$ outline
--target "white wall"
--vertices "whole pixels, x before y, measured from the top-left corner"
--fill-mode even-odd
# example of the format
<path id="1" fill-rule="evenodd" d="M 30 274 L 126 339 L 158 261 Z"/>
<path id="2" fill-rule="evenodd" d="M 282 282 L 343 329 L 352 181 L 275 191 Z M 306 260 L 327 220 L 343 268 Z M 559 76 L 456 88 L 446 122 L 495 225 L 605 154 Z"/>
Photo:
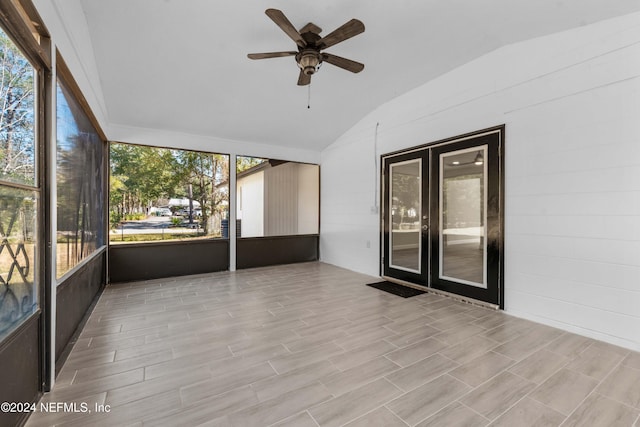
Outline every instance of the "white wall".
<path id="1" fill-rule="evenodd" d="M 465 65 L 382 106 L 362 120 L 322 153 L 321 202 L 321 260 L 367 274 L 379 275 L 379 217 L 371 211 L 377 204 L 377 157 L 381 154 L 501 124 L 506 123 L 505 308 L 507 312 L 640 351 L 640 14 L 634 14 L 505 47 Z"/>
<path id="2" fill-rule="evenodd" d="M 240 189 L 237 195 L 238 202 L 237 211 L 237 218 L 242 220 L 241 227 L 241 237 L 262 237 L 264 234 L 264 172 L 260 171 L 241 178 L 237 180 L 237 188 Z"/>

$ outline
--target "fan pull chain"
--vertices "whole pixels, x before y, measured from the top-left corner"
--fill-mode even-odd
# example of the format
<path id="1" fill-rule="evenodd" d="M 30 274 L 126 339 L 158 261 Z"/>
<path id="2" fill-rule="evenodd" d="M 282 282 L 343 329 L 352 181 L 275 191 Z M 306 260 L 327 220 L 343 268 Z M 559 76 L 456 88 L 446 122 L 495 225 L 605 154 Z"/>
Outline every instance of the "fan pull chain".
<path id="1" fill-rule="evenodd" d="M 311 83 L 309 83 L 308 88 L 308 103 L 307 108 L 310 109 L 311 90 Z"/>

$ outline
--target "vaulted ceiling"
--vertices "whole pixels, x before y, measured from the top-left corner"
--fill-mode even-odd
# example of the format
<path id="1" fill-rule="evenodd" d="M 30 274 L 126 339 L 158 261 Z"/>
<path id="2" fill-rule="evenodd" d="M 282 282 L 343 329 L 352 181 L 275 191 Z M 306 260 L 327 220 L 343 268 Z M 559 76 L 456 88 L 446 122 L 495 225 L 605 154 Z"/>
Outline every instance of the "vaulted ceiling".
<path id="1" fill-rule="evenodd" d="M 591 23 L 640 10 L 640 0 L 395 0 L 295 0 L 246 1 L 197 0 L 52 0 L 67 36 L 76 47 L 90 42 L 93 54 L 80 59 L 86 65 L 73 71 L 98 72 L 92 81 L 99 87 L 85 88 L 99 97 L 109 124 L 171 131 L 320 151 L 376 107 L 455 68 L 502 46 Z M 247 58 L 246 53 L 295 50 L 294 42 L 264 14 L 266 8 L 281 9 L 297 29 L 312 21 L 327 33 L 354 17 L 365 23 L 365 33 L 327 49 L 332 53 L 364 63 L 366 68 L 359 74 L 353 74 L 325 63 L 314 77 L 310 88 L 296 86 L 299 71 L 292 57 L 253 61 Z M 70 3 L 74 3 L 81 15 L 66 14 Z M 80 40 L 87 27 L 90 40 Z"/>

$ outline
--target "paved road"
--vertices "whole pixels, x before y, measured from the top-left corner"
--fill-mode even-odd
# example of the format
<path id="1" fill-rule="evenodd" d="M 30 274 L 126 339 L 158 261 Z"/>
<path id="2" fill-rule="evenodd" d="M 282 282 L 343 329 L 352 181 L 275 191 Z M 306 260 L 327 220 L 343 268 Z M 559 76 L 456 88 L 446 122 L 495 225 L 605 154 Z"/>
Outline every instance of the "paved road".
<path id="1" fill-rule="evenodd" d="M 116 228 L 111 230 L 111 234 L 155 234 L 164 232 L 179 233 L 192 233 L 194 229 L 186 227 L 188 219 L 183 220 L 183 226 L 179 227 L 173 227 L 171 221 L 171 217 L 159 217 L 151 216 L 144 220 L 130 221 L 124 221 Z"/>

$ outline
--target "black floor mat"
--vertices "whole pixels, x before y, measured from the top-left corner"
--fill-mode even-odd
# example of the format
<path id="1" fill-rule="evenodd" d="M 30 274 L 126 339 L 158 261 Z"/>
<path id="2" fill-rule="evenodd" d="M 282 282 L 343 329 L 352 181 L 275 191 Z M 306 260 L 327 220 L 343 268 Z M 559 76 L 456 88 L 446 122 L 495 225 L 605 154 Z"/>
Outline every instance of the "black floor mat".
<path id="1" fill-rule="evenodd" d="M 373 283 L 367 285 L 401 297 L 407 298 L 426 293 L 427 292 L 413 288 L 405 286 L 400 285 L 392 282 L 386 281 L 381 282 Z"/>

